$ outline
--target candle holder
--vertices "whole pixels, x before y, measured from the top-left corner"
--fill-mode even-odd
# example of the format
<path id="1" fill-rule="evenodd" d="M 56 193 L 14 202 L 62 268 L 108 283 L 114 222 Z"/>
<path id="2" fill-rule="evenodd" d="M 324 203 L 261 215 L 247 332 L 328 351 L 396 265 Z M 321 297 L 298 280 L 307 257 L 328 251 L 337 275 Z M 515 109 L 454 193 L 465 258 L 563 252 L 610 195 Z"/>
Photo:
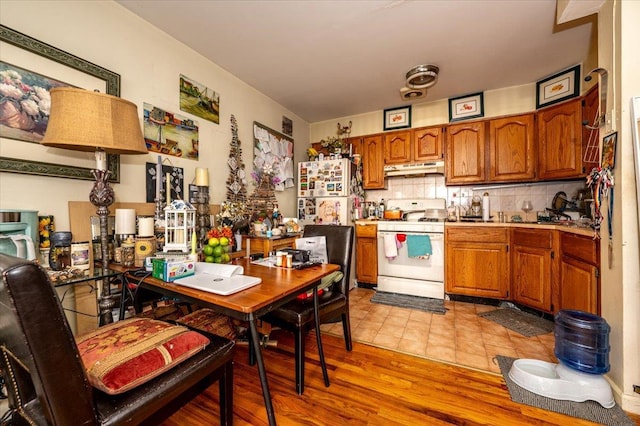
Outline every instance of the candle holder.
<path id="1" fill-rule="evenodd" d="M 199 243 L 199 248 L 203 247 L 207 239 L 207 234 L 211 226 L 209 210 L 209 186 L 197 186 L 197 192 L 195 193 L 194 204 L 196 211 L 196 232 Z"/>

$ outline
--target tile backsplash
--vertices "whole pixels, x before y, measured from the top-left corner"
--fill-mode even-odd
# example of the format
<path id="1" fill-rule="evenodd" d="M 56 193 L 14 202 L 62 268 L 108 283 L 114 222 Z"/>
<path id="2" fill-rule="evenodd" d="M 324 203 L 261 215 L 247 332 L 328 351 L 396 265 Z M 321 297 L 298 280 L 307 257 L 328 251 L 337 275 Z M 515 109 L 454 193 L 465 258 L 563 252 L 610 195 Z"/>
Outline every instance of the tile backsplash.
<path id="1" fill-rule="evenodd" d="M 521 184 L 453 186 L 445 186 L 444 176 L 436 175 L 429 175 L 421 177 L 394 177 L 388 178 L 388 188 L 384 190 L 366 190 L 366 201 L 378 202 L 382 199 L 437 198 L 443 198 L 447 200 L 447 207 L 452 200 L 454 204 L 469 208 L 472 198 L 476 194 L 482 196 L 484 192 L 489 192 L 491 214 L 502 210 L 509 217 L 514 214 L 520 214 L 524 219 L 524 214 L 520 209 L 525 200 L 531 201 L 534 210 L 528 214 L 531 220 L 537 211 L 544 211 L 547 207 L 551 207 L 552 200 L 557 192 L 562 191 L 566 193 L 568 199 L 575 199 L 578 190 L 585 188 L 585 180 L 579 180 Z"/>

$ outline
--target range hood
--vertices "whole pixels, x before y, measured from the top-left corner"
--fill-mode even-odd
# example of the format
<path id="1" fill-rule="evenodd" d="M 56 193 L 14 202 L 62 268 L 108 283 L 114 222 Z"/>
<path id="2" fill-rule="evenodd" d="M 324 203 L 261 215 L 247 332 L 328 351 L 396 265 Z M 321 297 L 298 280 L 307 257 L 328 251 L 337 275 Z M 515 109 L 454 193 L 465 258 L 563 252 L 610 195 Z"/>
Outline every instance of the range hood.
<path id="1" fill-rule="evenodd" d="M 444 161 L 439 161 L 435 162 L 406 164 L 400 165 L 390 165 L 384 166 L 384 173 L 385 177 L 400 176 L 425 175 L 428 174 L 444 174 Z"/>

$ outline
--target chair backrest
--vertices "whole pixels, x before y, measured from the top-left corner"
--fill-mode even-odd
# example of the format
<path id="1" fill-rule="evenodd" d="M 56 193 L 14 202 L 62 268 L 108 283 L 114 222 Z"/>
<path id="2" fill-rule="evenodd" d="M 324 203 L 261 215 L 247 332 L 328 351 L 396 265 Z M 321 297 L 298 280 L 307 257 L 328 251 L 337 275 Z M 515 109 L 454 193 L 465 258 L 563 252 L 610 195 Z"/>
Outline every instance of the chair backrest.
<path id="1" fill-rule="evenodd" d="M 98 423 L 93 403 L 93 390 L 87 380 L 74 338 L 54 288 L 44 270 L 35 263 L 0 253 L 0 364 L 6 381 L 10 408 L 17 424 L 41 424 L 62 425 L 81 424 L 86 425 Z"/>
<path id="2" fill-rule="evenodd" d="M 354 239 L 354 230 L 353 226 L 336 225 L 305 225 L 303 235 L 304 237 L 321 236 L 325 236 L 326 240 L 328 263 L 339 264 L 344 276 L 339 286 L 334 286 L 334 291 L 339 291 L 343 293 L 348 297 L 349 291 L 349 284 L 351 273 L 351 268 Z"/>

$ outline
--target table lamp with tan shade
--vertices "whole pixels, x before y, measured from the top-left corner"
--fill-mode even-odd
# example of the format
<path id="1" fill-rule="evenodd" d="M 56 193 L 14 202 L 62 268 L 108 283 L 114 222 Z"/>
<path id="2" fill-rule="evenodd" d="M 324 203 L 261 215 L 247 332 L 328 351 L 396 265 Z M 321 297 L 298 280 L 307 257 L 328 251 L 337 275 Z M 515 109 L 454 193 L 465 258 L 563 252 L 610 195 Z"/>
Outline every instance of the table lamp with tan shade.
<path id="1" fill-rule="evenodd" d="M 109 95 L 77 88 L 64 87 L 51 89 L 51 105 L 50 116 L 46 132 L 42 141 L 43 145 L 79 151 L 95 151 L 96 168 L 91 171 L 96 180 L 89 195 L 90 202 L 97 207 L 97 214 L 100 220 L 100 234 L 103 276 L 107 275 L 109 270 L 108 259 L 108 225 L 109 207 L 114 201 L 114 192 L 109 183 L 110 172 L 107 168 L 106 154 L 146 154 L 147 148 L 142 133 L 136 105 L 126 100 Z M 110 285 L 107 279 L 103 279 L 100 284 L 98 297 L 100 313 L 100 325 L 113 322 L 112 310 L 115 305 L 110 289 Z"/>

